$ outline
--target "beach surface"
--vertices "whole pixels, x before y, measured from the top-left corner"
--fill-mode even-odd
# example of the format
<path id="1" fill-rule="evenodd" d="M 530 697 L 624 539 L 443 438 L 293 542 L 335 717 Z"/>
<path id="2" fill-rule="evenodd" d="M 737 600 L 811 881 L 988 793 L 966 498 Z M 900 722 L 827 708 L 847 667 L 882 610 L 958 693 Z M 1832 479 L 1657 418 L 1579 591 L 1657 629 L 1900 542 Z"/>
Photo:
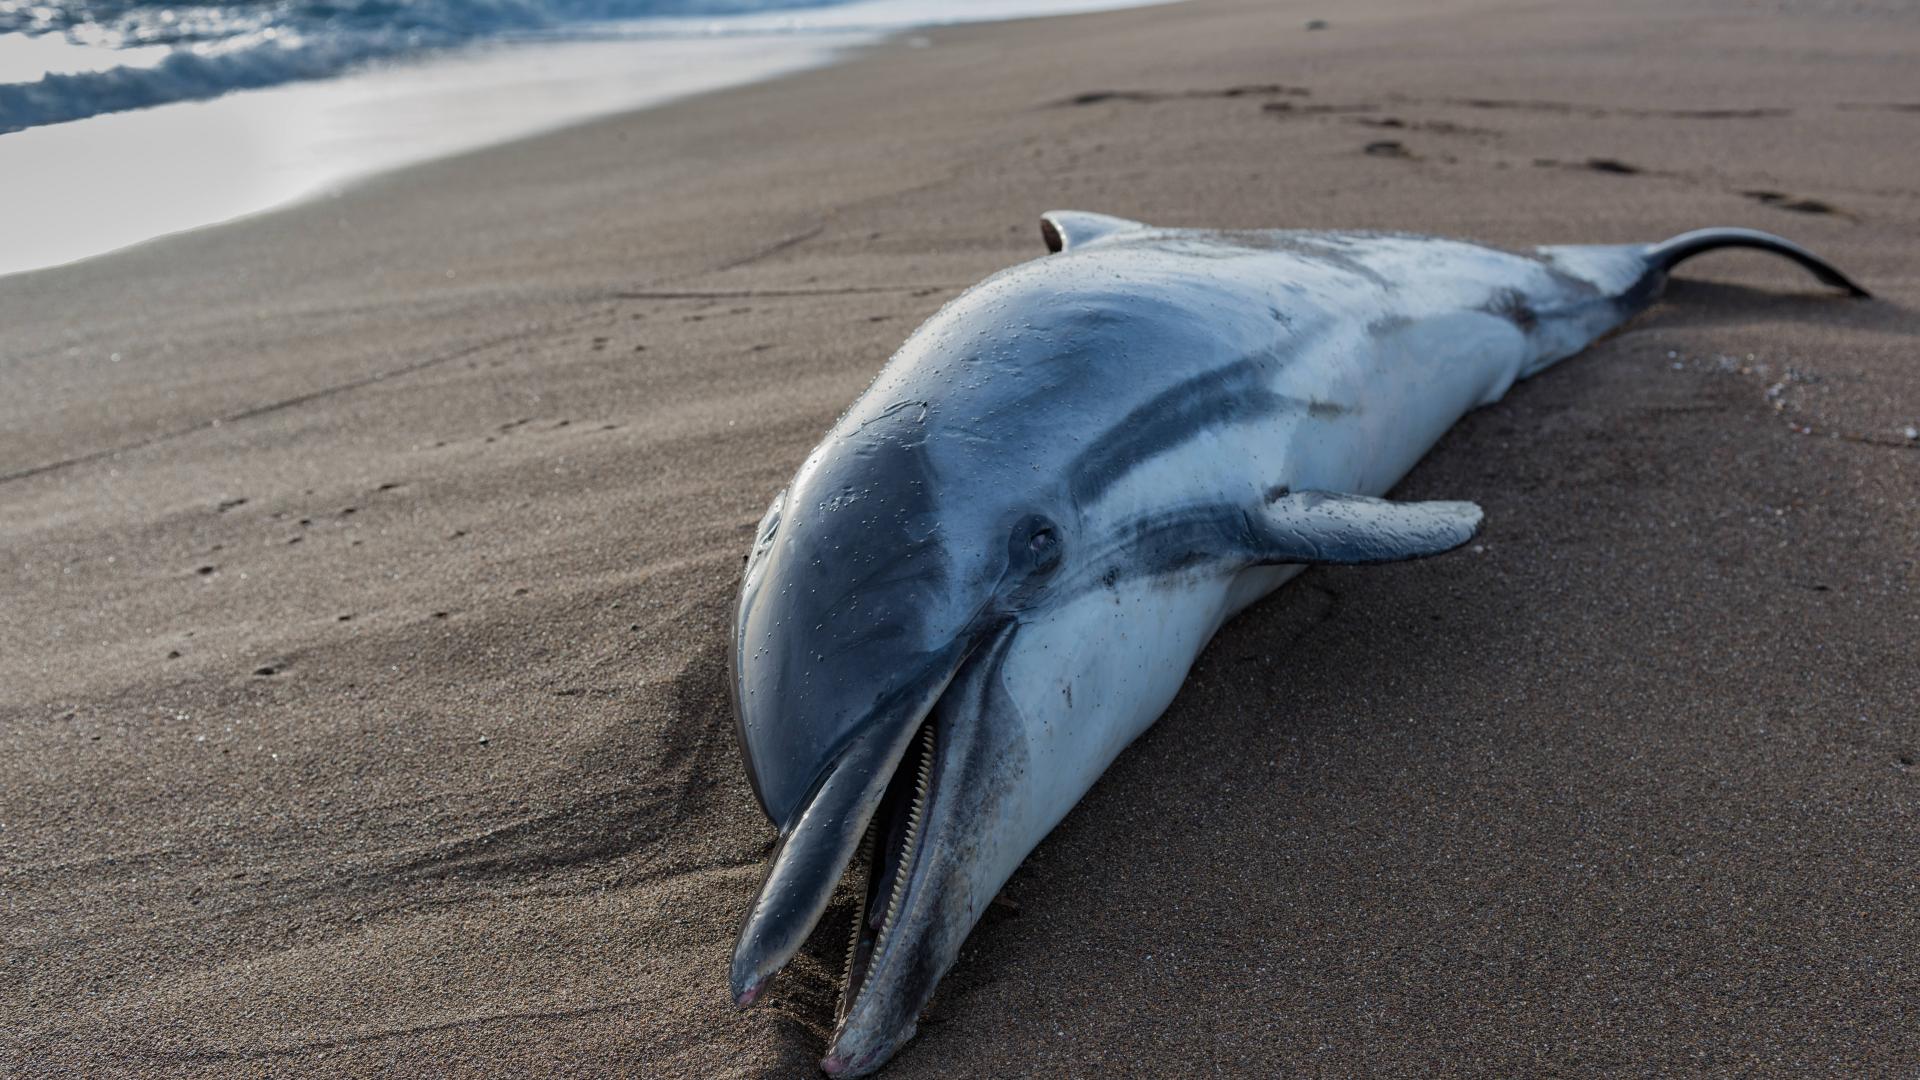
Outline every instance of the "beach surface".
<path id="1" fill-rule="evenodd" d="M 1458 425 L 1397 494 L 1479 501 L 1489 522 L 1478 545 L 1442 560 L 1311 572 L 1223 629 L 1171 709 L 1036 851 L 985 917 L 888 1076 L 1624 1074 L 1896 1075 L 1920 1060 L 1920 461 L 1920 87 L 1920 26 L 1896 4 L 1371 0 L 1335 5 L 1202 0 L 1180 6 L 912 33 L 835 65 L 421 166 L 288 210 L 0 284 L 0 1074 L 115 1076 L 477 1075 L 808 1076 L 829 1029 L 849 906 L 842 901 L 760 1009 L 729 1004 L 725 961 L 771 842 L 735 752 L 723 652 L 742 557 L 764 505 L 910 330 L 972 281 L 1041 252 L 1037 215 L 1073 207 L 1179 226 L 1409 229 L 1512 245 L 1653 240 L 1706 224 L 1773 229 L 1827 255 L 1880 297 L 1851 303 L 1776 260 L 1722 253 L 1688 263 L 1656 310 Z"/>

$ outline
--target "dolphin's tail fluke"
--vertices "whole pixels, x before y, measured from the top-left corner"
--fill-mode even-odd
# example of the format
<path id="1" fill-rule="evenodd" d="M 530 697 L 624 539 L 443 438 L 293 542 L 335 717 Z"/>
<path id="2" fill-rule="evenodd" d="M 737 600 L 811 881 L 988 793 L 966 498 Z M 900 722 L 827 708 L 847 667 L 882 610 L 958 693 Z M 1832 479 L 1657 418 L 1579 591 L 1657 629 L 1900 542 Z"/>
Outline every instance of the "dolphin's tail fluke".
<path id="1" fill-rule="evenodd" d="M 1582 325 L 1588 336 L 1581 344 L 1648 307 L 1657 299 L 1671 271 L 1683 261 L 1707 252 L 1738 247 L 1784 256 L 1807 269 L 1822 282 L 1844 290 L 1854 297 L 1865 298 L 1871 294 L 1829 263 L 1788 240 L 1762 231 L 1731 227 L 1720 227 L 1689 231 L 1662 242 L 1648 244 L 1574 245 L 1540 247 L 1535 254 L 1558 270 L 1594 286 L 1606 299 L 1605 306 L 1590 309 L 1593 325 Z"/>
<path id="2" fill-rule="evenodd" d="M 1560 245 L 1535 248 L 1535 255 L 1557 271 L 1579 281 L 1599 295 L 1582 290 L 1562 303 L 1533 309 L 1536 324 L 1529 332 L 1534 341 L 1534 356 L 1519 370 L 1519 377 L 1528 377 L 1571 355 L 1652 305 L 1661 293 L 1671 271 L 1683 261 L 1706 252 L 1732 248 L 1752 249 L 1783 256 L 1801 265 L 1822 282 L 1862 299 L 1871 297 L 1867 291 L 1829 263 L 1792 242 L 1765 232 L 1733 226 L 1693 230 L 1653 244 Z"/>
<path id="3" fill-rule="evenodd" d="M 1679 263 L 1702 253 L 1727 248 L 1745 248 L 1777 254 L 1798 263 L 1823 283 L 1844 290 L 1855 298 L 1870 298 L 1871 294 L 1829 263 L 1794 243 L 1769 233 L 1745 228 L 1720 227 L 1690 231 L 1648 247 L 1644 255 L 1649 266 L 1641 279 L 1657 289 L 1657 278 L 1663 276 Z"/>

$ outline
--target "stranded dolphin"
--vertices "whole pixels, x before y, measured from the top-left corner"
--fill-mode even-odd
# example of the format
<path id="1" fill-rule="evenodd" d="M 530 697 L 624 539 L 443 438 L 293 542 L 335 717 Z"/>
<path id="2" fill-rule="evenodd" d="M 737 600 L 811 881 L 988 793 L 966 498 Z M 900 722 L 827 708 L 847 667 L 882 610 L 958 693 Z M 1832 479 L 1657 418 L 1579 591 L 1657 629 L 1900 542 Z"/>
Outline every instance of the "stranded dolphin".
<path id="1" fill-rule="evenodd" d="M 1544 247 L 1523 255 L 1447 240 L 1388 234 L 1161 229 L 1101 215 L 1058 211 L 1042 219 L 1050 255 L 999 273 L 952 301 L 913 334 L 772 503 L 748 556 L 731 650 L 737 732 L 755 795 L 780 832 L 769 870 L 739 936 L 729 975 L 736 1002 L 751 1005 L 814 929 L 848 866 L 865 875 L 836 1029 L 821 1067 L 840 1076 L 873 1071 L 915 1032 L 917 1017 L 985 907 L 1021 861 L 1170 702 L 1200 651 L 1226 619 L 1312 564 L 1373 563 L 1438 555 L 1472 538 L 1482 515 L 1473 503 L 1380 500 L 1459 417 L 1610 331 L 1654 301 L 1674 264 L 1705 251 L 1737 246 L 1781 254 L 1857 297 L 1866 293 L 1806 250 L 1759 231 L 1711 228 L 1650 245 Z"/>

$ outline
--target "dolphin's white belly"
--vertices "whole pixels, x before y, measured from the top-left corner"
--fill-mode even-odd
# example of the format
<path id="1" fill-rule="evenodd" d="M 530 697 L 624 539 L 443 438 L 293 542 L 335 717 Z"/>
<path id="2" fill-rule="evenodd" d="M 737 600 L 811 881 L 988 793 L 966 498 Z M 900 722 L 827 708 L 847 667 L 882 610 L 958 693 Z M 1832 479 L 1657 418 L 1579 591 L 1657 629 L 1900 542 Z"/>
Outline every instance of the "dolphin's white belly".
<path id="1" fill-rule="evenodd" d="M 1022 718 L 1031 764 L 1025 810 L 1033 836 L 1043 835 L 1062 819 L 1114 759 L 1168 707 L 1184 681 L 1195 658 L 1227 616 L 1231 579 L 1211 573 L 1176 582 L 1143 578 L 1096 590 L 1020 629 L 1023 646 L 1009 657 L 1002 676 L 1010 700 L 1023 703 Z"/>
<path id="2" fill-rule="evenodd" d="M 1318 347 L 1277 372 L 1271 389 L 1305 403 L 1303 407 L 1257 423 L 1222 427 L 1134 469 L 1088 513 L 1087 531 L 1098 533 L 1131 515 L 1183 504 L 1257 505 L 1275 486 L 1380 495 L 1392 488 L 1462 414 L 1503 394 L 1527 360 L 1525 338 L 1506 320 L 1475 312 L 1435 316 L 1390 331 L 1329 334 Z M 1040 836 L 1060 821 L 1121 752 L 1167 709 L 1203 648 L 1226 620 L 1299 574 L 1304 567 L 1287 564 L 1225 572 L 1209 567 L 1100 587 L 1021 628 L 1023 647 L 1011 656 L 1003 674 L 1010 700 L 1028 704 L 1024 723 L 1032 765 L 1026 800 L 1027 826 Z"/>

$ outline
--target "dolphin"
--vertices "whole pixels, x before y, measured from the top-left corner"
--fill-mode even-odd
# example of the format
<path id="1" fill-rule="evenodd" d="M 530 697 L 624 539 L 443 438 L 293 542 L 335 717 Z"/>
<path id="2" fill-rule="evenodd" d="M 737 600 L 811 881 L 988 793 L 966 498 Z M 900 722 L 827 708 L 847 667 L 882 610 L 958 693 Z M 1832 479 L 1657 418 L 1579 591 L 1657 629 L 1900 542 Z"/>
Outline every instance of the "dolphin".
<path id="1" fill-rule="evenodd" d="M 1741 228 L 1700 229 L 1657 244 L 1554 246 L 1518 253 L 1452 240 L 1389 233 L 1165 229 L 1100 214 L 1058 211 L 1041 219 L 1048 255 L 998 273 L 949 302 L 907 340 L 771 503 L 748 553 L 730 648 L 737 735 L 754 794 L 779 836 L 731 957 L 730 988 L 738 1005 L 752 1005 L 813 931 L 850 867 L 863 900 L 853 924 L 835 1029 L 820 1067 L 839 1077 L 871 1073 L 915 1033 L 917 1018 L 985 908 L 1023 859 L 1170 703 L 1199 653 L 1225 620 L 1312 565 L 1375 563 L 1440 555 L 1475 536 L 1482 514 L 1472 502 L 1381 499 L 1461 416 L 1604 335 L 1653 303 L 1675 264 L 1705 251 L 1745 247 L 1784 256 L 1855 297 L 1868 294 L 1832 266 L 1782 238 Z"/>

